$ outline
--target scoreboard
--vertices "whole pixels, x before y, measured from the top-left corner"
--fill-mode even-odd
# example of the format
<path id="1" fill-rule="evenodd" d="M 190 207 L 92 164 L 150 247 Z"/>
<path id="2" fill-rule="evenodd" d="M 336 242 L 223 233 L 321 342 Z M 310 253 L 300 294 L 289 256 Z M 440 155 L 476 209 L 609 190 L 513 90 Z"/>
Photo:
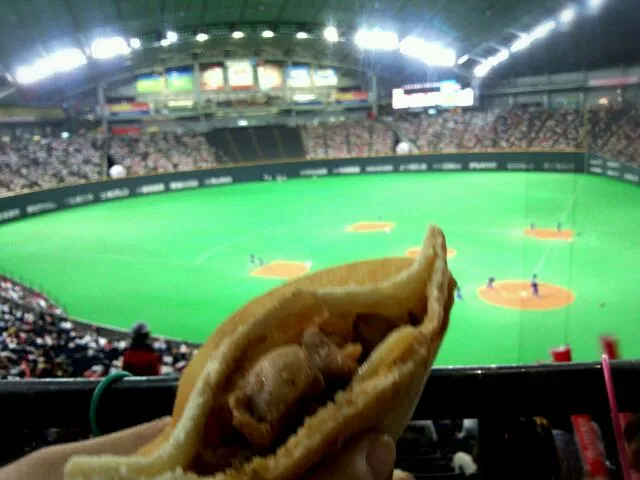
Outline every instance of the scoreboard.
<path id="1" fill-rule="evenodd" d="M 446 80 L 437 82 L 413 84 L 403 86 L 392 90 L 392 105 L 393 109 L 406 109 L 432 107 L 452 108 L 461 107 L 470 107 L 474 105 L 474 92 L 472 88 L 463 88 L 456 80 Z"/>

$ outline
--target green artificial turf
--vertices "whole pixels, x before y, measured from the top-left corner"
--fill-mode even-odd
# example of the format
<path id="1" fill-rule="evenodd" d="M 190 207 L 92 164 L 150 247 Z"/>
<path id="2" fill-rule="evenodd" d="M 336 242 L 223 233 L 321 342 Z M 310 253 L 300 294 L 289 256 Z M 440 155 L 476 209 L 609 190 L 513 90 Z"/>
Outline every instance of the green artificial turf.
<path id="1" fill-rule="evenodd" d="M 267 261 L 280 259 L 312 262 L 312 271 L 356 260 L 403 255 L 407 248 L 419 245 L 428 223 L 440 224 L 458 255 L 449 263 L 462 288 L 464 299 L 455 304 L 450 328 L 438 358 L 438 365 L 526 363 L 549 359 L 549 348 L 569 341 L 576 360 L 598 360 L 598 334 L 613 333 L 619 337 L 625 358 L 640 358 L 640 284 L 640 188 L 603 178 L 572 174 L 483 172 L 378 175 L 296 180 L 279 183 L 255 183 L 141 197 L 47 214 L 0 227 L 0 270 L 40 289 L 60 303 L 72 316 L 126 329 L 136 320 L 148 321 L 154 333 L 194 341 L 203 341 L 222 320 L 247 301 L 281 283 L 277 280 L 249 276 L 249 255 L 253 253 Z M 574 305 L 554 311 L 526 312 L 498 308 L 479 301 L 475 292 L 491 275 L 498 279 L 529 279 L 537 267 L 540 280 L 566 286 L 576 293 Z M 524 237 L 522 233 L 532 220 L 540 227 L 555 227 L 559 220 L 579 233 L 574 242 L 548 242 Z M 397 223 L 392 233 L 344 233 L 347 224 L 380 218 Z"/>

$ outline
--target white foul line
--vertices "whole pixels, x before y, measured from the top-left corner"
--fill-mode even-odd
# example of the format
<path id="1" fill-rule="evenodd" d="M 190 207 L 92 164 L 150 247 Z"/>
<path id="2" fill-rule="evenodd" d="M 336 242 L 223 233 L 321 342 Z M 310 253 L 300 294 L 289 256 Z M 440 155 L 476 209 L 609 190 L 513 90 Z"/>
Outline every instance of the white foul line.
<path id="1" fill-rule="evenodd" d="M 542 255 L 539 261 L 534 270 L 534 274 L 539 274 L 549 254 L 556 247 L 558 243 L 557 241 L 552 241 L 545 251 Z M 572 198 L 560 219 L 559 223 L 562 224 L 566 219 L 566 218 L 573 207 L 577 198 L 580 189 L 583 184 L 579 184 L 578 187 L 574 193 Z"/>

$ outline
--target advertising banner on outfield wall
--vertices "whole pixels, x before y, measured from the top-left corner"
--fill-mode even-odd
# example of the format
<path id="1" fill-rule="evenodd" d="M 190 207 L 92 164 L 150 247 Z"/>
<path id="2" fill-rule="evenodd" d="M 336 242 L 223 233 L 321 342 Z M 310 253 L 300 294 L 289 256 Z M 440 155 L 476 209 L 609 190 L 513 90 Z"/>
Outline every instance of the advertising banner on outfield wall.
<path id="1" fill-rule="evenodd" d="M 603 176 L 633 184 L 640 185 L 640 168 L 635 167 L 618 161 L 598 154 L 589 154 L 587 165 L 587 172 L 593 174 Z"/>
<path id="2" fill-rule="evenodd" d="M 246 182 L 277 181 L 295 178 L 316 178 L 328 176 L 351 176 L 363 174 L 378 174 L 424 172 L 446 173 L 466 171 L 486 172 L 505 171 L 532 171 L 566 173 L 590 173 L 601 175 L 635 184 L 639 184 L 640 170 L 597 155 L 589 155 L 585 166 L 585 153 L 573 152 L 548 153 L 538 152 L 487 152 L 480 153 L 442 154 L 315 160 L 297 162 L 223 167 L 206 170 L 161 174 L 148 177 L 138 177 L 105 181 L 40 191 L 0 198 L 0 223 L 67 208 L 146 195 L 187 190 L 204 187 L 216 187 Z"/>

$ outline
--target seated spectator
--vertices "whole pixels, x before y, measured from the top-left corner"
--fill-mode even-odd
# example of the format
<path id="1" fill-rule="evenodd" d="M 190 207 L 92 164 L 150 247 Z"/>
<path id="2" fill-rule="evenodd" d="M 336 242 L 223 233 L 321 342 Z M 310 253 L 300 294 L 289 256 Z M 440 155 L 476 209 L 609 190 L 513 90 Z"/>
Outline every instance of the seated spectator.
<path id="1" fill-rule="evenodd" d="M 150 333 L 147 325 L 143 322 L 137 322 L 132 329 L 132 334 L 130 346 L 125 350 L 122 365 L 123 370 L 138 376 L 154 376 L 160 374 L 161 361 L 160 356 L 154 349 L 150 342 Z"/>
<path id="2" fill-rule="evenodd" d="M 109 153 L 113 161 L 124 166 L 129 176 L 150 175 L 148 174 L 187 171 L 215 166 L 221 161 L 227 161 L 223 154 L 211 146 L 203 136 L 163 132 L 130 136 L 113 136 L 109 142 Z"/>
<path id="3" fill-rule="evenodd" d="M 123 353 L 128 347 L 127 341 L 109 339 L 99 334 L 95 327 L 81 326 L 69 320 L 58 306 L 54 304 L 44 295 L 6 277 L 0 277 L 0 379 L 89 377 L 98 378 L 114 371 L 122 370 Z M 162 374 L 175 374 L 182 371 L 193 354 L 192 349 L 186 345 L 166 340 L 156 339 L 153 344 L 154 351 L 163 356 Z"/>
<path id="4" fill-rule="evenodd" d="M 50 137 L 22 137 L 13 139 L 8 142 L 0 142 L 0 194 L 30 189 L 49 188 L 70 183 L 80 183 L 98 180 L 103 176 L 103 166 L 101 156 L 102 143 L 104 139 L 100 134 L 79 134 L 66 139 Z"/>

